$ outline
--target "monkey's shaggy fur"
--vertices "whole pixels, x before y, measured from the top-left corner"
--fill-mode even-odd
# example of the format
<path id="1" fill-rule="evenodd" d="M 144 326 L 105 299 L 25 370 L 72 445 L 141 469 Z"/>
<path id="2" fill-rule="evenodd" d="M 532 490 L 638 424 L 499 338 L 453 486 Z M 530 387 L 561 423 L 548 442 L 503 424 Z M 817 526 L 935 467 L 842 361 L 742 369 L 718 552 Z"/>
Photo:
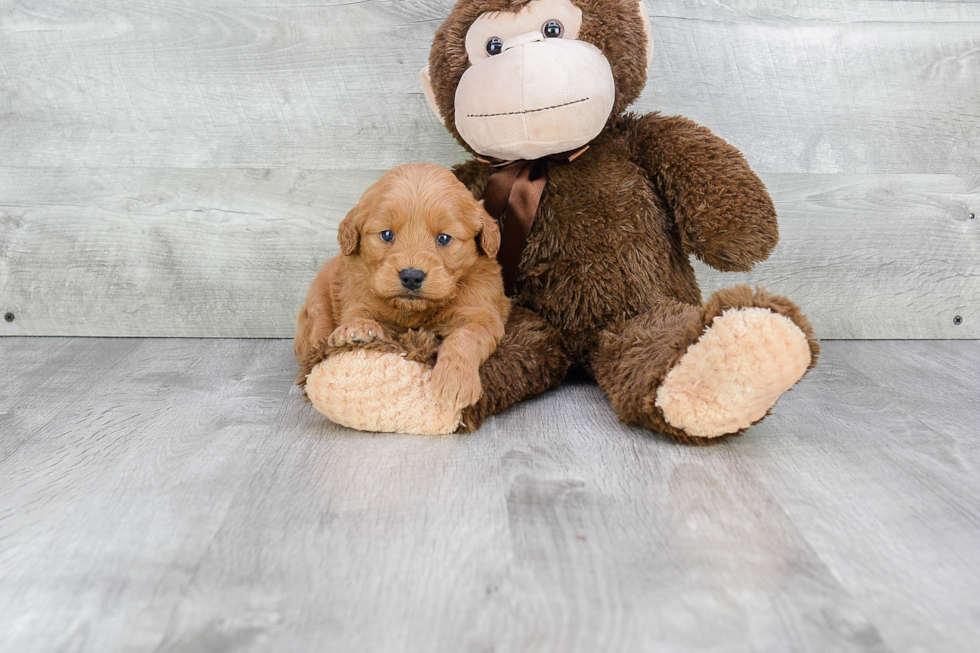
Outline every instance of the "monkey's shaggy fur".
<path id="1" fill-rule="evenodd" d="M 573 364 L 594 377 L 623 421 L 661 432 L 684 444 L 709 444 L 725 439 L 717 434 L 706 437 L 679 428 L 665 417 L 657 394 L 667 377 L 725 312 L 756 307 L 790 320 L 805 337 L 786 365 L 798 371 L 784 374 L 787 388 L 816 363 L 818 347 L 807 319 L 790 300 L 743 286 L 721 290 L 704 303 L 688 255 L 724 271 L 747 271 L 770 254 L 779 239 L 775 209 L 766 189 L 738 151 L 706 129 L 682 117 L 622 113 L 639 96 L 646 79 L 643 26 L 634 0 L 572 0 L 584 13 L 579 39 L 595 44 L 609 60 L 616 83 L 616 102 L 605 128 L 580 157 L 567 166 L 553 165 L 517 272 L 514 308 L 498 349 L 481 367 L 482 399 L 464 412 L 462 430 L 474 430 L 486 417 L 558 384 Z M 428 64 L 435 99 L 450 131 L 466 148 L 453 123 L 455 88 L 469 65 L 464 45 L 466 31 L 479 14 L 490 11 L 517 11 L 528 3 L 522 0 L 460 0 L 437 32 Z M 785 347 L 762 332 L 743 339 L 729 333 L 727 342 L 744 343 L 746 350 L 716 364 L 747 365 Z M 454 172 L 480 198 L 492 169 L 475 158 L 454 168 Z M 723 435 L 740 435 L 742 427 Z"/>
<path id="2" fill-rule="evenodd" d="M 670 425 L 652 399 L 665 376 L 723 309 L 762 306 L 791 319 L 807 337 L 813 366 L 819 350 L 808 321 L 790 300 L 741 287 L 718 291 L 705 306 L 688 255 L 693 254 L 713 267 L 727 271 L 746 271 L 769 255 L 778 240 L 776 213 L 767 191 L 739 152 L 706 129 L 680 117 L 626 114 L 611 122 L 585 153 L 569 166 L 553 166 L 518 272 L 515 302 L 532 310 L 561 332 L 569 358 L 594 376 L 623 421 L 653 429 L 688 444 L 710 444 L 721 439 L 693 436 Z M 455 167 L 458 176 L 479 197 L 491 170 L 476 160 Z M 491 358 L 482 374 L 485 395 L 492 395 L 493 375 Z M 536 359 L 546 370 L 556 363 L 544 351 Z M 518 377 L 506 376 L 498 381 L 508 394 Z"/>

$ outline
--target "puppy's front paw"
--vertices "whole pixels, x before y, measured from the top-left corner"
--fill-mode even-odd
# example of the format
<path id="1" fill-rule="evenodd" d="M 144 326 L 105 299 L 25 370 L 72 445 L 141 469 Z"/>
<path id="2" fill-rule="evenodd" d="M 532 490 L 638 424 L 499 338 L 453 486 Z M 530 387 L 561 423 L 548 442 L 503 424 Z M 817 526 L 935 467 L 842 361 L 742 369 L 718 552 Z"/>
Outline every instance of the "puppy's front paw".
<path id="1" fill-rule="evenodd" d="M 362 344 L 382 340 L 389 340 L 384 330 L 376 321 L 368 319 L 357 319 L 337 327 L 330 335 L 327 342 L 328 346 L 339 346 L 351 344 Z"/>
<path id="2" fill-rule="evenodd" d="M 437 399 L 442 403 L 458 411 L 477 402 L 482 395 L 482 387 L 477 367 L 467 365 L 463 362 L 439 358 L 433 370 L 431 380 L 431 387 Z"/>

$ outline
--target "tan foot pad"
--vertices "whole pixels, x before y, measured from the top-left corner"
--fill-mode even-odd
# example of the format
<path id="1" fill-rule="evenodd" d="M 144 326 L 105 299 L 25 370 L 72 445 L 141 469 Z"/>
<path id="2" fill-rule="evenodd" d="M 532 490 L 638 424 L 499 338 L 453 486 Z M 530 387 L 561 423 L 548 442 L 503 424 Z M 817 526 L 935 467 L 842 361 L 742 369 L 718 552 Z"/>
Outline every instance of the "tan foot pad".
<path id="1" fill-rule="evenodd" d="M 661 409 L 668 423 L 694 436 L 715 437 L 736 432 L 763 418 L 779 397 L 801 378 L 810 364 L 811 356 L 806 336 L 789 318 L 764 308 L 751 307 L 740 309 L 731 309 L 718 316 L 667 375 L 657 394 L 655 405 Z"/>
<path id="2" fill-rule="evenodd" d="M 350 428 L 367 431 L 433 435 L 454 433 L 461 422 L 461 417 L 436 400 L 427 384 L 432 371 L 417 362 L 407 360 L 398 354 L 363 350 L 355 350 L 334 355 L 318 364 L 307 378 L 306 391 L 314 407 L 332 421 Z"/>

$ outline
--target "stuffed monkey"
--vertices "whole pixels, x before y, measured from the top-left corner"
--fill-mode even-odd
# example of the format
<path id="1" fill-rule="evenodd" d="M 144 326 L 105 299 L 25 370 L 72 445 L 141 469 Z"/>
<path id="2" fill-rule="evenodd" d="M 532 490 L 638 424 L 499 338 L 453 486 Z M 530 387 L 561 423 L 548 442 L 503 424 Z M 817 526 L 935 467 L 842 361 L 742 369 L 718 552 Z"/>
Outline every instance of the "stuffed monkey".
<path id="1" fill-rule="evenodd" d="M 688 256 L 692 255 L 722 271 L 746 271 L 766 259 L 779 240 L 775 211 L 765 187 L 735 148 L 687 118 L 625 112 L 642 92 L 653 50 L 647 12 L 641 0 L 460 0 L 436 34 L 422 82 L 427 100 L 448 130 L 474 157 L 453 170 L 502 226 L 502 245 L 498 255 L 514 308 L 497 351 L 481 368 L 482 398 L 459 414 L 449 414 L 434 401 L 426 386 L 437 344 L 416 333 L 405 334 L 400 343 L 335 349 L 297 344 L 302 385 L 318 410 L 341 424 L 367 430 L 442 433 L 475 430 L 485 418 L 559 384 L 572 365 L 594 377 L 622 421 L 651 429 L 684 443 L 705 444 L 738 434 L 765 417 L 776 401 L 816 363 L 818 348 L 808 320 L 789 299 L 744 286 L 717 291 L 704 303 Z M 394 408 L 378 398 L 400 397 Z"/>

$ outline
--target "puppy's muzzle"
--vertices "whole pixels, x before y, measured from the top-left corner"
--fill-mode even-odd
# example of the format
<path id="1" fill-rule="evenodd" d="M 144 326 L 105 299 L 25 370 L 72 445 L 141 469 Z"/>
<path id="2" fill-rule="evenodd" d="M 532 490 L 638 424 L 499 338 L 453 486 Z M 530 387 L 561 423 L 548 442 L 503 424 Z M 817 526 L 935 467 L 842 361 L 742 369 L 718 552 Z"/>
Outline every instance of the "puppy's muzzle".
<path id="1" fill-rule="evenodd" d="M 421 270 L 412 268 L 408 268 L 400 271 L 399 278 L 403 287 L 412 291 L 419 289 L 422 285 L 426 277 L 425 272 Z"/>

